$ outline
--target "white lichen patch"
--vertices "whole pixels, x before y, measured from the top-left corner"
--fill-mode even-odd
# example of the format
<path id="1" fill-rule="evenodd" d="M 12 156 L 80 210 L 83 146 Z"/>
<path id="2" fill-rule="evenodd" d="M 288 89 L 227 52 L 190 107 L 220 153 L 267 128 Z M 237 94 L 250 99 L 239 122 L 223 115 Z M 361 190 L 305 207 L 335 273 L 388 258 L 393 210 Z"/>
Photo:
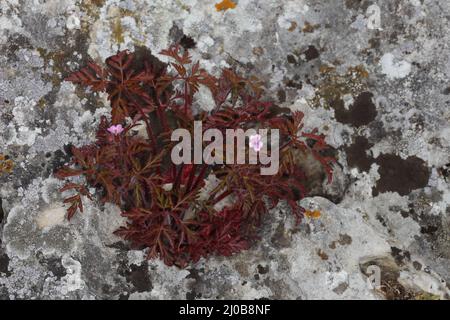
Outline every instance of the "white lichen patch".
<path id="1" fill-rule="evenodd" d="M 66 24 L 67 29 L 72 30 L 76 29 L 80 29 L 81 25 L 80 26 L 80 21 L 79 17 L 75 14 L 71 14 L 67 19 Z"/>
<path id="2" fill-rule="evenodd" d="M 334 111 L 328 108 L 320 107 L 312 109 L 308 100 L 315 96 L 312 92 L 310 95 L 306 94 L 289 107 L 293 111 L 301 111 L 304 115 L 303 123 L 305 132 L 310 132 L 316 128 L 323 134 L 325 134 L 325 141 L 331 146 L 336 148 L 345 144 L 343 137 L 343 131 L 351 132 L 353 130 L 347 126 L 335 121 L 334 118 Z"/>
<path id="3" fill-rule="evenodd" d="M 352 209 L 343 209 L 322 198 L 316 197 L 302 200 L 308 206 L 312 200 L 322 213 L 311 236 L 306 237 L 302 235 L 295 236 L 293 245 L 281 251 L 289 257 L 291 277 L 300 284 L 308 299 L 319 299 L 325 297 L 329 299 L 343 299 L 347 298 L 354 299 L 375 299 L 376 297 L 361 275 L 358 262 L 369 256 L 382 256 L 389 255 L 390 247 L 385 237 L 373 229 L 364 221 L 363 217 L 359 212 Z M 343 291 L 335 290 L 341 283 L 348 284 Z M 324 264 L 324 258 L 328 263 Z"/>
<path id="4" fill-rule="evenodd" d="M 309 7 L 306 1 L 287 1 L 285 5 L 283 14 L 279 16 L 277 20 L 278 24 L 282 29 L 287 30 L 292 27 L 292 22 L 294 22 L 301 26 L 305 23 L 305 15 L 309 11 Z"/>
<path id="5" fill-rule="evenodd" d="M 137 46 L 145 45 L 155 54 L 168 47 L 171 43 L 169 36 L 170 31 L 174 25 L 178 25 L 183 32 L 192 37 L 199 38 L 200 52 L 218 44 L 214 39 L 221 39 L 220 51 L 233 52 L 233 41 L 244 34 L 261 32 L 263 28 L 261 20 L 255 15 L 256 1 L 252 0 L 240 1 L 239 6 L 240 10 L 229 11 L 223 14 L 216 11 L 213 4 L 207 5 L 195 0 L 184 1 L 182 6 L 179 1 L 168 1 L 132 0 L 125 2 L 114 0 L 107 0 L 101 9 L 99 18 L 91 27 L 90 36 L 92 41 L 88 51 L 90 56 L 95 59 L 102 60 L 113 54 L 118 50 L 128 49 L 132 50 Z M 167 57 L 157 55 L 162 61 L 167 61 Z M 208 20 L 208 25 L 203 24 Z M 209 35 L 205 36 L 206 30 Z"/>
<path id="6" fill-rule="evenodd" d="M 189 275 L 189 271 L 185 270 L 181 270 L 176 267 L 167 267 L 163 262 L 159 261 L 153 261 L 149 263 L 149 267 L 152 271 L 151 275 L 151 279 L 154 286 L 150 296 L 153 299 L 174 299 L 175 297 L 178 299 L 184 299 L 186 298 L 183 290 L 180 290 L 188 280 L 185 278 Z"/>
<path id="7" fill-rule="evenodd" d="M 15 32 L 22 32 L 22 22 L 18 15 L 18 11 L 19 1 L 17 0 L 8 0 L 0 2 L 0 12 L 4 13 L 8 12 L 10 14 L 0 14 L 0 45 L 7 43 L 8 35 Z"/>
<path id="8" fill-rule="evenodd" d="M 381 59 L 380 64 L 382 69 L 382 73 L 386 75 L 391 80 L 404 78 L 410 74 L 412 68 L 411 64 L 407 61 L 403 60 L 397 60 L 395 56 L 391 53 L 386 53 Z"/>

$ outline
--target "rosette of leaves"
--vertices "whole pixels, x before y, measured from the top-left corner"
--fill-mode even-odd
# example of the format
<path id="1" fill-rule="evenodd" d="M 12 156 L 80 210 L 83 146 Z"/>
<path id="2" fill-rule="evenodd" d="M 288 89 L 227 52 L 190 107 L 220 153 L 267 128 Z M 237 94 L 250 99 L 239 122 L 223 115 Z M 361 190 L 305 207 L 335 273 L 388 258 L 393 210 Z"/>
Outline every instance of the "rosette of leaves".
<path id="1" fill-rule="evenodd" d="M 299 222 L 304 212 L 297 202 L 308 194 L 308 181 L 298 157 L 299 153 L 311 154 L 320 163 L 331 181 L 333 158 L 325 155 L 328 148 L 322 135 L 314 132 L 303 132 L 302 112 L 292 113 L 262 99 L 262 86 L 256 78 L 242 77 L 230 69 L 224 69 L 219 77 L 214 77 L 201 68 L 199 62 L 193 62 L 187 50 L 175 45 L 160 53 L 171 58 L 170 64 L 163 64 L 148 54 L 136 54 L 123 51 L 107 59 L 104 67 L 91 62 L 84 68 L 72 74 L 67 80 L 98 92 L 106 92 L 111 104 L 111 117 L 102 117 L 97 133 L 96 143 L 78 148 L 72 147 L 72 162 L 58 170 L 55 175 L 62 180 L 77 176 L 85 176 L 86 186 L 69 180 L 62 190 L 74 192 L 65 201 L 68 205 L 68 220 L 78 211 L 83 211 L 82 198 L 93 198 L 87 187 L 95 188 L 100 201 L 118 204 L 128 222 L 115 233 L 128 241 L 132 248 L 146 249 L 148 258 L 160 258 L 168 265 L 185 266 L 211 254 L 229 256 L 249 247 L 255 238 L 263 217 L 282 200 L 287 202 Z M 170 141 L 172 130 L 184 128 L 192 132 L 195 119 L 203 121 L 203 130 L 214 128 L 221 130 L 257 128 L 280 129 L 280 166 L 277 174 L 264 176 L 260 174 L 260 164 L 176 165 L 171 162 L 170 156 L 174 143 Z M 194 96 L 201 85 L 209 89 L 216 106 L 209 112 L 194 110 Z M 123 125 L 123 131 L 113 135 L 107 130 L 111 125 Z M 207 189 L 208 179 L 213 176 L 217 180 L 214 186 Z"/>

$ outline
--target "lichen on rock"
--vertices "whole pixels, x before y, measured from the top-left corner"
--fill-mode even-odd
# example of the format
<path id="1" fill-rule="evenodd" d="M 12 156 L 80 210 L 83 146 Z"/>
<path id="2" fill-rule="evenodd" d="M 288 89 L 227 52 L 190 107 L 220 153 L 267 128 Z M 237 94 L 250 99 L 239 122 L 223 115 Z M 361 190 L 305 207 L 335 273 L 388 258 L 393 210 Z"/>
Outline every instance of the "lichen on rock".
<path id="1" fill-rule="evenodd" d="M 450 162 L 449 87 L 450 62 L 448 55 L 450 3 L 446 0 L 418 1 L 400 0 L 379 2 L 374 8 L 366 1 L 273 1 L 239 0 L 232 9 L 218 12 L 213 2 L 192 0 L 21 1 L 0 1 L 0 153 L 15 164 L 0 176 L 0 299 L 46 298 L 105 299 L 260 299 L 399 299 L 450 298 L 450 262 L 450 194 L 448 168 Z M 248 250 L 232 257 L 203 260 L 183 270 L 154 261 L 147 262 L 141 250 L 131 250 L 112 232 L 125 222 L 118 207 L 87 201 L 84 212 L 69 222 L 62 218 L 61 182 L 53 178 L 53 171 L 70 160 L 69 145 L 81 146 L 93 141 L 100 117 L 111 111 L 105 96 L 84 92 L 63 79 L 91 59 L 99 63 L 119 50 L 146 47 L 161 60 L 168 61 L 158 52 L 181 39 L 207 71 L 217 75 L 221 68 L 230 67 L 263 80 L 270 98 L 278 101 L 279 107 L 305 112 L 305 129 L 318 128 L 337 151 L 338 165 L 335 181 L 327 186 L 318 173 L 316 192 L 302 202 L 313 214 L 297 227 L 283 204 L 274 208 L 264 222 L 260 243 Z M 381 283 L 396 290 L 391 291 L 369 287 L 369 265 L 381 270 Z M 201 90 L 195 98 L 199 108 L 211 102 L 211 97 Z"/>

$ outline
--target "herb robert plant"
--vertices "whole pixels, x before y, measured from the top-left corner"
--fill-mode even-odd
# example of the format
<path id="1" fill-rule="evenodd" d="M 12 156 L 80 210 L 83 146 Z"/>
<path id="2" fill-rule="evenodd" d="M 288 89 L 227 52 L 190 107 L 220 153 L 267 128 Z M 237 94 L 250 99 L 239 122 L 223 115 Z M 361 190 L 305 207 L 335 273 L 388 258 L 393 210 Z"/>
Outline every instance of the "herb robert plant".
<path id="1" fill-rule="evenodd" d="M 163 64 L 145 50 L 133 53 L 123 51 L 107 59 L 104 67 L 92 63 L 68 77 L 68 81 L 87 87 L 96 92 L 106 92 L 111 105 L 111 117 L 101 117 L 95 143 L 80 147 L 72 147 L 72 162 L 54 173 L 58 178 L 69 180 L 62 190 L 68 197 L 64 200 L 68 207 L 68 219 L 72 218 L 77 211 L 83 211 L 83 197 L 94 199 L 87 187 L 95 188 L 102 202 L 111 202 L 118 205 L 128 222 L 115 233 L 128 241 L 132 248 L 146 249 L 148 258 L 160 258 L 168 265 L 185 266 L 211 254 L 229 256 L 249 247 L 256 236 L 263 217 L 281 201 L 285 201 L 299 222 L 305 211 L 297 202 L 308 194 L 307 178 L 298 157 L 298 153 L 309 153 L 322 165 L 330 182 L 334 158 L 324 155 L 328 148 L 323 136 L 314 131 L 305 133 L 302 127 L 303 114 L 299 112 L 292 113 L 262 99 L 263 90 L 257 79 L 243 77 L 228 69 L 224 69 L 219 77 L 214 77 L 201 68 L 198 62 L 193 63 L 187 50 L 175 45 L 160 53 L 173 60 L 169 65 Z M 266 129 L 279 131 L 279 169 L 274 175 L 260 175 L 260 169 L 266 165 L 260 163 L 174 164 L 169 157 L 175 144 L 170 138 L 173 131 L 181 128 L 193 133 L 195 121 L 202 121 L 202 130 L 213 128 L 224 133 L 228 129 Z M 194 96 L 202 85 L 210 91 L 215 102 L 211 112 L 203 112 L 194 107 Z M 86 185 L 69 181 L 74 176 L 84 176 Z M 260 139 L 254 136 L 250 144 L 260 150 Z"/>

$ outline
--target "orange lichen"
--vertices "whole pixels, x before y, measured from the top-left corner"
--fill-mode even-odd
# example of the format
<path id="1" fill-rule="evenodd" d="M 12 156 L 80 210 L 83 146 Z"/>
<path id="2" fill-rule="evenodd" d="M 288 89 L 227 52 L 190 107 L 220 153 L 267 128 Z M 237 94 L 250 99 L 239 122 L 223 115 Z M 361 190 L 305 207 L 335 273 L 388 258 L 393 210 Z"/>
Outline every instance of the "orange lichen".
<path id="1" fill-rule="evenodd" d="M 230 0 L 223 0 L 223 1 L 215 5 L 217 11 L 225 11 L 229 9 L 234 9 L 236 7 L 236 3 Z"/>
<path id="2" fill-rule="evenodd" d="M 322 213 L 318 210 L 317 210 L 309 211 L 311 210 L 306 210 L 304 214 L 305 216 L 306 217 L 316 219 L 320 218 L 321 214 Z"/>
<path id="3" fill-rule="evenodd" d="M 11 173 L 13 169 L 14 165 L 12 160 L 6 158 L 4 155 L 0 154 L 0 175 L 3 173 Z"/>

